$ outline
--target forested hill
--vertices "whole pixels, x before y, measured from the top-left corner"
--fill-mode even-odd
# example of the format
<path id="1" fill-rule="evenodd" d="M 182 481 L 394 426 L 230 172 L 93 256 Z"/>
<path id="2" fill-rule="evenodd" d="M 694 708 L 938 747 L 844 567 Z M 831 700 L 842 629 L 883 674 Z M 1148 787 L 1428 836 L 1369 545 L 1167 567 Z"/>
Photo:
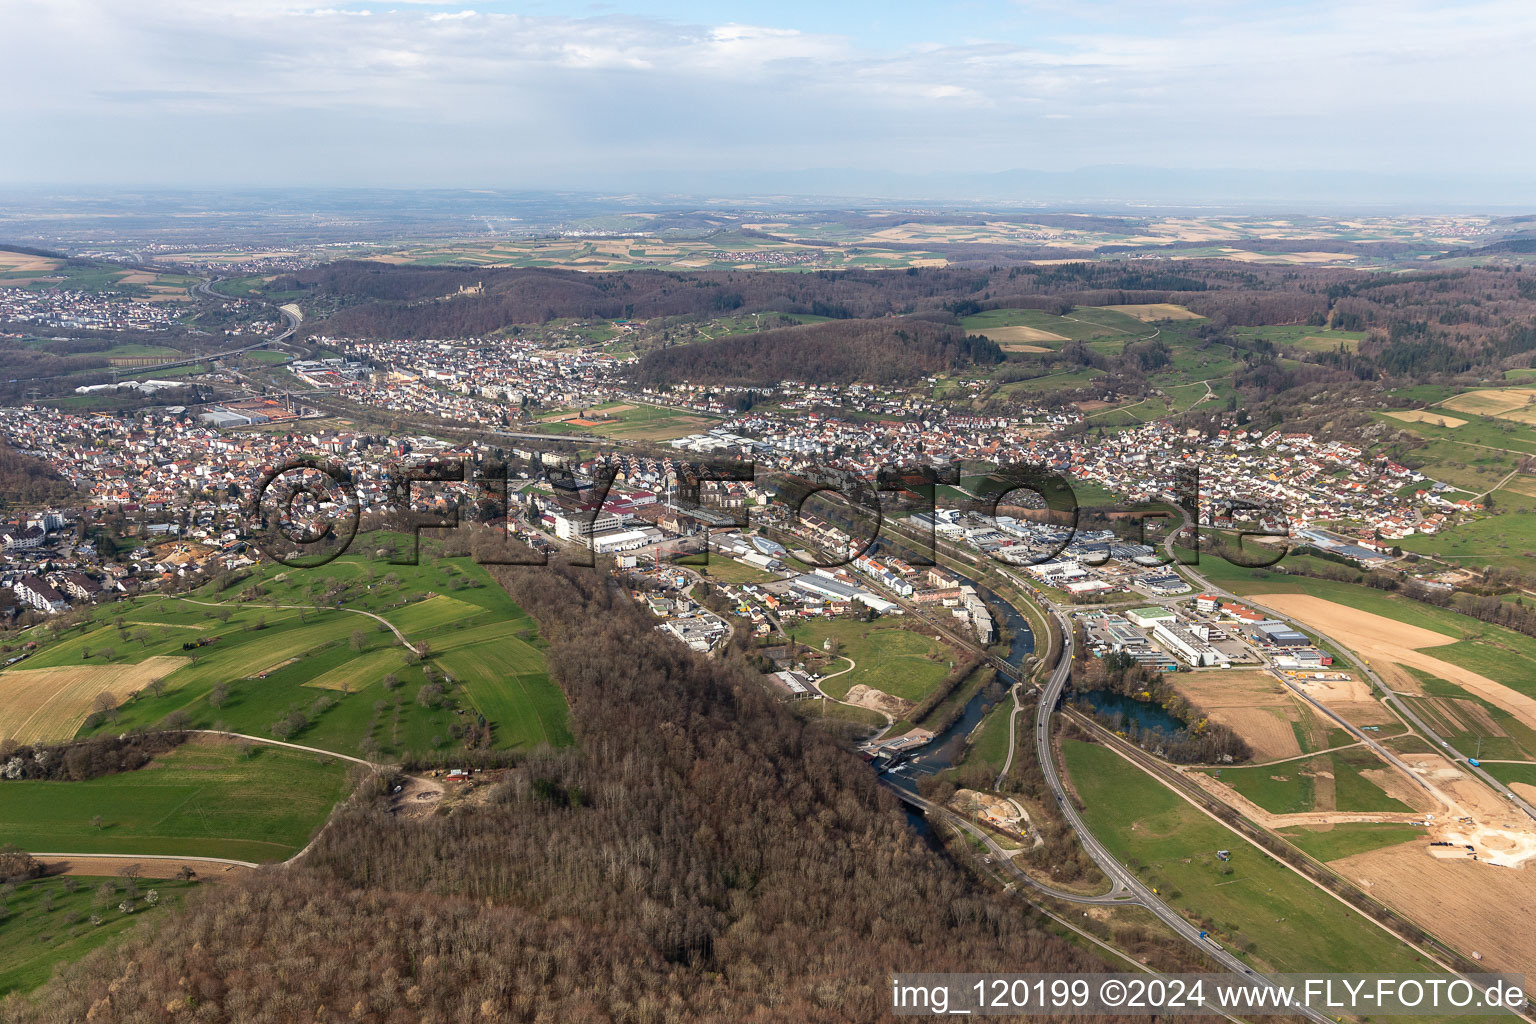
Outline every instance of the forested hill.
<path id="1" fill-rule="evenodd" d="M 825 733 L 774 703 L 739 651 L 719 660 L 697 656 L 659 634 L 648 614 L 590 569 L 498 569 L 515 601 L 536 613 L 553 674 L 569 698 L 578 747 L 527 756 L 484 802 L 419 820 L 391 816 L 386 795 L 353 803 L 323 833 L 307 866 L 206 887 L 186 913 L 70 967 L 35 996 L 0 1004 L 6 1022 L 263 1021 L 447 1022 L 580 1021 L 873 1021 L 887 1019 L 892 971 L 1103 971 L 1088 954 L 1043 930 L 1025 903 L 1001 896 L 923 843 L 869 770 Z"/>
<path id="2" fill-rule="evenodd" d="M 348 260 L 277 278 L 266 287 L 275 294 L 297 297 L 306 310 L 306 331 L 334 336 L 364 338 L 485 337 L 513 325 L 542 323 L 555 318 L 704 319 L 735 313 L 774 312 L 856 320 L 912 314 L 949 323 L 989 309 L 1030 308 L 1064 314 L 1074 307 L 1170 302 L 1210 319 L 1212 333 L 1238 326 L 1306 324 L 1366 333 L 1356 353 L 1322 352 L 1310 357 L 1343 379 L 1387 374 L 1414 377 L 1492 367 L 1527 367 L 1536 354 L 1536 274 L 1519 267 L 1437 267 L 1394 273 L 1296 266 L 1264 266 L 1216 260 L 1133 260 L 1043 265 L 790 273 L 757 270 L 695 273 L 647 270 L 603 273 L 531 269 L 407 267 Z"/>
<path id="3" fill-rule="evenodd" d="M 1293 271 L 1283 275 L 1261 268 L 1213 261 L 1097 262 L 1045 266 L 1025 265 L 989 269 L 916 268 L 900 271 L 820 271 L 811 273 L 627 271 L 604 273 L 532 269 L 417 267 L 358 261 L 341 261 L 277 278 L 266 287 L 275 294 L 293 295 L 324 323 L 326 334 L 355 337 L 466 337 L 486 335 L 513 324 L 539 323 L 556 317 L 599 318 L 711 317 L 727 313 L 776 312 L 854 319 L 916 312 L 961 313 L 1010 305 L 1054 309 L 1122 302 L 1200 302 L 1201 311 L 1232 308 L 1234 322 L 1264 323 L 1300 319 L 1327 306 L 1326 286 L 1341 279 L 1339 272 Z"/>
<path id="4" fill-rule="evenodd" d="M 885 318 L 870 320 L 834 321 L 734 336 L 723 339 L 668 347 L 650 352 L 641 359 L 635 371 L 636 382 L 645 386 L 662 386 L 682 382 L 777 385 L 788 379 L 840 384 L 848 382 L 890 383 L 978 364 L 991 365 L 1002 361 L 1004 355 L 996 343 L 953 327 L 911 319 Z"/>

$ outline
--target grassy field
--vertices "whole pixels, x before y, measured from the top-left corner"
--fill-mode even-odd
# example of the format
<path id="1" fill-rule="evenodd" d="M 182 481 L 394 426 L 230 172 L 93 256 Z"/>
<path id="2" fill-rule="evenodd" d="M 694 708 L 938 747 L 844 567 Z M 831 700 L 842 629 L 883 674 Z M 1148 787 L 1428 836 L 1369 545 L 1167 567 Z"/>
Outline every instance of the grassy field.
<path id="1" fill-rule="evenodd" d="M 790 632 L 794 639 L 819 650 L 830 636 L 837 641 L 838 653 L 855 661 L 856 668 L 827 682 L 827 692 L 840 700 L 852 686 L 861 684 L 910 701 L 920 702 L 946 677 L 956 659 L 954 652 L 941 642 L 900 626 L 844 620 L 814 619 L 795 626 Z"/>
<path id="2" fill-rule="evenodd" d="M 1261 339 L 1281 347 L 1288 347 L 1310 352 L 1335 351 L 1342 347 L 1347 351 L 1353 351 L 1366 336 L 1366 332 L 1355 332 L 1303 325 L 1267 325 L 1247 327 L 1232 327 L 1229 332 L 1235 337 L 1241 339 Z"/>
<path id="3" fill-rule="evenodd" d="M 969 736 L 962 755 L 955 765 L 956 769 L 970 769 L 984 766 L 992 773 L 1000 773 L 1007 758 L 1009 731 L 1009 721 L 1015 707 L 1012 698 L 1005 698 L 989 711 Z M 1021 716 L 1021 722 L 1028 721 Z"/>
<path id="4" fill-rule="evenodd" d="M 1276 766 L 1234 767 L 1210 769 L 1206 772 L 1265 810 L 1278 814 L 1300 813 L 1313 810 L 1315 806 L 1315 772 L 1324 765 L 1319 758 L 1315 758 Z"/>
<path id="5" fill-rule="evenodd" d="M 1240 951 L 1254 965 L 1281 971 L 1333 971 L 1430 972 L 1436 968 L 1367 920 L 1214 821 L 1104 747 L 1070 740 L 1063 744 L 1067 768 L 1094 833 L 1121 860 L 1130 865 L 1166 899 L 1230 949 Z M 1218 849 L 1231 849 L 1231 861 L 1223 862 L 1215 856 Z"/>
<path id="6" fill-rule="evenodd" d="M 1516 783 L 1536 787 L 1536 764 L 1505 764 L 1493 763 L 1484 765 L 1485 769 L 1498 780 L 1507 784 Z"/>
<path id="7" fill-rule="evenodd" d="M 261 862 L 285 859 L 300 849 L 348 791 L 348 767 L 335 759 L 323 764 L 317 755 L 258 745 L 245 749 L 234 742 L 198 739 L 166 754 L 141 770 L 70 782 L 12 781 L 0 784 L 0 834 L 27 850 L 79 853 L 218 857 Z"/>
<path id="8" fill-rule="evenodd" d="M 1406 842 L 1422 840 L 1425 831 L 1417 826 L 1405 824 L 1348 823 L 1327 826 L 1325 830 L 1307 826 L 1282 829 L 1278 832 L 1314 858 L 1325 862 Z"/>
<path id="9" fill-rule="evenodd" d="M 542 653 L 518 637 L 501 637 L 453 648 L 437 660 L 444 672 L 463 686 L 472 704 L 482 717 L 497 724 L 496 746 L 504 748 L 546 745 L 561 746 L 573 742 L 567 726 L 565 701 L 557 688 L 551 683 Z"/>
<path id="10" fill-rule="evenodd" d="M 492 745 L 509 749 L 570 742 L 563 697 L 548 678 L 535 625 L 472 560 L 422 557 L 418 566 L 391 565 L 384 559 L 349 554 L 320 569 L 298 570 L 268 566 L 222 593 L 206 588 L 185 597 L 153 597 L 102 606 L 91 619 L 49 640 L 19 668 L 0 674 L 0 693 L 13 695 L 10 718 L 26 713 L 56 722 L 56 740 L 74 735 L 104 679 L 135 679 L 145 666 L 179 665 L 153 684 L 122 682 L 139 690 L 103 721 L 85 721 L 82 734 L 154 727 L 172 719 L 194 728 L 216 728 L 284 739 L 343 753 L 386 756 L 459 748 L 480 714 L 492 724 Z M 483 665 L 519 666 L 507 675 L 466 669 L 461 654 L 448 665 L 436 665 L 436 655 L 470 645 Z M 69 676 L 73 704 L 43 706 L 51 691 L 40 669 Z M 424 660 L 409 652 L 382 623 L 355 611 L 370 611 L 385 618 L 428 655 Z M 215 636 L 217 641 L 188 652 L 182 644 Z"/>
<path id="11" fill-rule="evenodd" d="M 1127 330 L 1142 334 L 1148 333 L 1145 326 L 1132 317 L 1117 313 L 1122 321 L 1117 327 L 1095 322 L 1092 318 L 1079 316 L 1076 309 L 1068 318 L 1032 309 L 994 309 L 961 318 L 961 326 L 968 331 L 985 334 L 1010 328 L 1025 327 L 1044 334 L 1055 335 L 1055 341 L 1037 336 L 1031 343 L 1048 347 L 1059 347 L 1064 340 L 1086 340 L 1123 336 Z M 1018 338 L 1024 341 L 1024 335 L 1020 334 Z M 1003 337 L 1014 337 L 1005 333 Z"/>
<path id="12" fill-rule="evenodd" d="M 11 992 L 28 992 L 47 981 L 57 965 L 72 961 L 118 937 L 139 922 L 158 919 L 180 904 L 193 883 L 172 880 L 138 881 L 134 909 L 126 913 L 119 909 L 129 896 L 127 879 L 78 876 L 68 879 L 57 877 L 22 882 L 5 900 L 7 912 L 0 915 L 0 998 Z M 151 889 L 157 894 L 153 902 L 144 899 Z"/>

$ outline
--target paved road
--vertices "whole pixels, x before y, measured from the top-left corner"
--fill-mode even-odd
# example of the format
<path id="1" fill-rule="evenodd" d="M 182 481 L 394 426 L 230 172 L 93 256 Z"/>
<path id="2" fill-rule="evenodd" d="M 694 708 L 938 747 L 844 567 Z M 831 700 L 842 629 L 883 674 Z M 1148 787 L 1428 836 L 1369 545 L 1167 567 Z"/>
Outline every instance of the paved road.
<path id="1" fill-rule="evenodd" d="M 981 839 L 995 859 L 1006 865 L 1025 885 L 1059 899 L 1087 905 L 1140 905 L 1155 915 L 1176 934 L 1200 950 L 1225 970 L 1257 980 L 1263 976 L 1186 920 L 1182 914 L 1164 902 L 1097 839 L 1065 790 L 1054 756 L 1050 734 L 1051 718 L 1072 671 L 1073 635 L 1070 621 L 1060 609 L 1037 593 L 1036 600 L 1045 612 L 1056 620 L 1063 639 L 1057 661 L 1041 691 L 1034 730 L 1037 759 L 1049 789 L 1061 813 L 1076 832 L 1082 845 L 1110 882 L 1110 892 L 1092 897 L 1047 887 L 1024 873 L 988 835 L 970 822 L 940 807 L 941 816 L 956 822 Z M 1318 1024 L 1331 1024 L 1329 1016 L 1297 1004 L 1291 1011 Z M 901 789 L 896 790 L 901 798 L 926 810 L 935 806 Z"/>
<path id="2" fill-rule="evenodd" d="M 1076 831 L 1085 849 L 1111 881 L 1111 894 L 1129 894 L 1122 902 L 1135 902 L 1150 911 L 1172 930 L 1228 971 L 1256 979 L 1262 976 L 1238 957 L 1213 940 L 1206 937 L 1180 913 L 1164 902 L 1094 836 L 1064 788 L 1054 756 L 1050 735 L 1050 721 L 1058 701 L 1070 676 L 1073 644 L 1070 620 L 1055 606 L 1041 597 L 1040 602 L 1057 620 L 1062 632 L 1062 649 L 1060 657 L 1041 694 L 1035 728 L 1035 740 L 1038 762 L 1060 811 Z M 1320 1024 L 1329 1024 L 1331 1017 L 1299 1004 L 1292 1011 Z"/>

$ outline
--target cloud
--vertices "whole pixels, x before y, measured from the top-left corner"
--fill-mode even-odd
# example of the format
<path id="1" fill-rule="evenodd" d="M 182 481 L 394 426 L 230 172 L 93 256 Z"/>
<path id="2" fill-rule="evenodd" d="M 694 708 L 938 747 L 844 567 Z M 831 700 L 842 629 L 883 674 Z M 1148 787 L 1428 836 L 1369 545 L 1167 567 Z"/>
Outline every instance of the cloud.
<path id="1" fill-rule="evenodd" d="M 495 0 L 383 0 L 313 3 L 290 0 L 140 0 L 10 0 L 0 8 L 0 51 L 13 91 L 0 113 L 11 155 L 0 158 L 0 179 L 58 172 L 223 173 L 233 156 L 210 153 L 203 140 L 302 138 L 308 166 L 284 166 L 282 173 L 366 175 L 409 165 L 442 182 L 504 178 L 546 185 L 591 172 L 740 166 L 1000 169 L 1118 163 L 1203 166 L 1392 168 L 1407 162 L 1453 170 L 1470 162 L 1512 171 L 1528 167 L 1536 147 L 1516 126 L 1528 119 L 1534 78 L 1527 55 L 1536 39 L 1536 4 L 1496 0 L 1454 6 L 1375 0 L 1285 6 L 1100 2 L 1070 9 L 1032 2 L 905 25 L 900 45 L 879 45 L 840 10 L 793 24 L 695 23 L 603 8 L 583 17 L 511 13 Z M 917 15 L 881 9 L 882 25 Z M 436 151 L 406 154 L 415 138 Z M 102 162 L 103 146 L 127 155 Z"/>

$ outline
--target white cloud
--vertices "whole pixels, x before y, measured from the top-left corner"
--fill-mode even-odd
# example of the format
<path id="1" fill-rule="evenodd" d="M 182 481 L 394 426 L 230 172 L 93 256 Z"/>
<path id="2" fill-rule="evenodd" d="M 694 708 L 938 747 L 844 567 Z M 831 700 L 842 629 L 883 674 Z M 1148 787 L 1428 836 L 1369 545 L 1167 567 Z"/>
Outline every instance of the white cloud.
<path id="1" fill-rule="evenodd" d="M 623 154 L 657 168 L 774 162 L 783 167 L 924 163 L 981 169 L 1129 162 L 1178 166 L 1392 166 L 1404 160 L 1450 168 L 1471 161 L 1515 170 L 1536 156 L 1519 125 L 1529 119 L 1536 4 L 1502 0 L 1454 6 L 1372 0 L 1298 6 L 1097 2 L 1064 17 L 1058 5 L 1023 3 L 965 29 L 966 36 L 880 49 L 844 31 L 817 31 L 815 25 L 685 24 L 623 14 L 570 17 L 505 14 L 490 0 L 465 9 L 463 0 L 304 3 L 293 0 L 8 0 L 0 9 L 0 56 L 13 88 L 0 120 L 11 144 L 0 158 L 0 179 L 37 173 L 25 153 L 82 161 L 96 143 L 137 131 L 158 137 L 160 157 L 145 147 L 139 158 L 145 173 L 215 160 L 201 139 L 299 133 L 323 166 L 381 166 L 431 126 L 442 167 L 548 169 L 547 179 Z"/>

